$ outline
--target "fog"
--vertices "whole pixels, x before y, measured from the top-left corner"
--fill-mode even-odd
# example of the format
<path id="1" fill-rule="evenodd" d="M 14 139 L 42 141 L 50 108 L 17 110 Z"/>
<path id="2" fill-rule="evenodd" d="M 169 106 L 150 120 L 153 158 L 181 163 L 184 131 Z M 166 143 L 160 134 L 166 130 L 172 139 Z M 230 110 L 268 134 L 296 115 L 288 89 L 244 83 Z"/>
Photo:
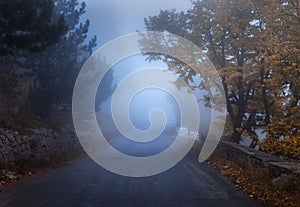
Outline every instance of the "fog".
<path id="1" fill-rule="evenodd" d="M 175 9 L 179 11 L 183 11 L 192 7 L 190 1 L 174 1 L 170 0 L 160 1 L 156 1 L 154 5 L 152 1 L 142 1 L 134 0 L 124 1 L 114 0 L 110 1 L 102 0 L 98 1 L 94 0 L 87 0 L 87 11 L 84 17 L 90 19 L 91 22 L 89 36 L 97 35 L 98 41 L 98 48 L 112 40 L 122 35 L 145 30 L 144 22 L 144 18 L 158 14 L 160 10 L 171 9 Z M 97 116 L 100 127 L 108 137 L 116 137 L 121 136 L 114 124 L 111 114 L 111 96 L 114 91 L 109 91 L 108 87 L 117 87 L 123 79 L 131 73 L 146 68 L 159 68 L 163 70 L 167 70 L 167 66 L 161 62 L 153 62 L 149 63 L 144 55 L 136 55 L 127 58 L 112 66 L 110 73 L 108 73 L 98 88 L 96 108 L 100 105 L 100 110 L 97 111 Z M 133 98 L 129 108 L 128 116 L 135 127 L 140 130 L 146 130 L 150 127 L 149 114 L 155 108 L 159 108 L 166 114 L 166 128 L 162 135 L 173 136 L 177 134 L 180 126 L 180 112 L 175 100 L 170 95 L 163 91 L 158 89 L 148 89 L 139 93 Z M 210 109 L 205 107 L 203 103 L 199 101 L 199 109 L 201 118 L 200 131 L 201 135 L 206 133 L 210 122 Z M 197 90 L 196 93 L 197 99 L 201 99 L 205 92 Z M 109 97 L 103 97 L 102 93 L 110 93 Z"/>

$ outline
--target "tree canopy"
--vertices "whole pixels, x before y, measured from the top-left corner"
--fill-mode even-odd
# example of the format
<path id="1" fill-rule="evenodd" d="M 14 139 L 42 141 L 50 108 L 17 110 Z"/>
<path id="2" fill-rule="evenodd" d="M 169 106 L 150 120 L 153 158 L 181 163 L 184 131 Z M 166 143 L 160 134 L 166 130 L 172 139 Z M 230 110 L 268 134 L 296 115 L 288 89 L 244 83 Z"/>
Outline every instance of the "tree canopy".
<path id="1" fill-rule="evenodd" d="M 58 41 L 67 31 L 67 25 L 62 14 L 53 19 L 54 3 L 52 0 L 28 0 L 24 1 L 18 0 L 1 0 L 0 3 L 0 56 L 7 55 L 15 49 L 26 49 L 32 51 L 36 51 Z"/>
<path id="2" fill-rule="evenodd" d="M 81 18 L 85 11 L 86 3 L 79 3 L 75 0 L 31 0 L 27 1 L 15 0 L 10 1 L 0 0 L 0 59 L 1 63 L 0 80 L 1 80 L 0 101 L 5 100 L 11 111 L 16 111 L 16 116 L 23 111 L 29 114 L 46 119 L 51 119 L 53 116 L 53 110 L 67 105 L 70 116 L 70 107 L 73 89 L 77 76 L 82 66 L 86 60 L 91 54 L 93 49 L 96 45 L 97 39 L 95 36 L 88 40 L 88 35 L 90 23 L 88 19 L 83 21 Z"/>
<path id="3" fill-rule="evenodd" d="M 220 75 L 225 92 L 228 112 L 233 128 L 232 141 L 240 142 L 242 135 L 246 135 L 252 139 L 252 147 L 256 146 L 259 142 L 256 130 L 262 127 L 268 133 L 267 138 L 264 142 L 260 143 L 261 149 L 274 153 L 280 150 L 281 155 L 298 159 L 300 155 L 299 100 L 299 76 L 300 58 L 299 54 L 300 44 L 298 32 L 300 23 L 299 18 L 300 4 L 299 0 L 289 0 L 285 1 L 275 0 L 205 0 L 201 1 L 194 1 L 191 9 L 186 12 L 178 12 L 174 10 L 162 10 L 158 15 L 145 18 L 145 24 L 148 31 L 166 31 L 184 37 L 200 47 L 211 59 Z M 149 60 L 160 59 L 167 63 L 170 69 L 177 72 L 186 80 L 192 81 L 195 72 L 182 63 L 178 64 L 176 59 L 156 54 L 149 54 Z M 143 48 L 151 47 L 151 40 L 140 43 Z M 284 147 L 279 147 L 281 143 L 286 145 L 284 153 Z"/>

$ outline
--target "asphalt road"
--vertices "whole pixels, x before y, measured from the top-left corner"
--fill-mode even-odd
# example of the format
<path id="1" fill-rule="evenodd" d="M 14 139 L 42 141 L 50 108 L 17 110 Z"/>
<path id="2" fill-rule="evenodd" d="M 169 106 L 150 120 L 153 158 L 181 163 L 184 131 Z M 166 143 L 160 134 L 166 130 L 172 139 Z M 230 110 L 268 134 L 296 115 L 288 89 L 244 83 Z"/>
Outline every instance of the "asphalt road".
<path id="1" fill-rule="evenodd" d="M 34 207 L 38 206 L 45 207 L 66 207 L 70 206 L 81 207 L 93 206 L 106 207 L 178 207 L 184 206 L 211 207 L 227 206 L 230 207 L 255 207 L 259 205 L 242 194 L 229 182 L 206 163 L 198 163 L 196 155 L 190 154 L 173 168 L 161 174 L 144 178 L 133 178 L 120 176 L 109 172 L 96 165 L 89 157 L 84 157 L 68 163 L 68 165 L 30 178 L 13 187 L 0 192 L 0 206 L 15 207 Z"/>

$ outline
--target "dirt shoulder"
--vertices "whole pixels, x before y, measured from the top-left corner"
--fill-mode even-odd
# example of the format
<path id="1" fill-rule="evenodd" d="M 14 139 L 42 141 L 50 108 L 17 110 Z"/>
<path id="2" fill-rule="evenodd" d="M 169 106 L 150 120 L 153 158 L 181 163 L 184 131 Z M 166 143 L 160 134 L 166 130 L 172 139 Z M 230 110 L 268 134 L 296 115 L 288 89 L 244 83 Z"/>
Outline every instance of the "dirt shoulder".
<path id="1" fill-rule="evenodd" d="M 52 159 L 48 160 L 38 161 L 34 160 L 30 161 L 28 159 L 27 164 L 23 165 L 9 166 L 1 165 L 0 163 L 0 192 L 4 189 L 12 186 L 22 182 L 27 179 L 33 176 L 40 174 L 42 174 L 51 170 L 59 168 L 63 166 L 67 166 L 70 160 L 71 161 L 77 159 L 85 155 L 87 155 L 83 152 L 81 153 L 72 154 L 68 155 L 70 156 L 57 158 L 53 157 Z"/>

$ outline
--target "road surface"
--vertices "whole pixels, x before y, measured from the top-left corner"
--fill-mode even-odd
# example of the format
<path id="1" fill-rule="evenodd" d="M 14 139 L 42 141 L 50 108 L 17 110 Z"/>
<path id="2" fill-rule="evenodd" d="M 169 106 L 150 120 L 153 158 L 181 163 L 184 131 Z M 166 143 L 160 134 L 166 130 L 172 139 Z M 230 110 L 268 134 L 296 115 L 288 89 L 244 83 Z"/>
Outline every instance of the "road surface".
<path id="1" fill-rule="evenodd" d="M 32 177 L 15 186 L 0 192 L 0 206 L 7 207 L 68 207 L 92 207 L 96 206 L 103 207 L 192 207 L 221 207 L 225 206 L 232 207 L 255 207 L 259 205 L 242 194 L 229 182 L 206 163 L 198 163 L 196 155 L 191 153 L 173 168 L 159 175 L 143 178 L 137 178 L 123 177 L 109 172 L 96 165 L 90 158 L 86 156 L 70 162 L 66 166 L 38 175 Z"/>

